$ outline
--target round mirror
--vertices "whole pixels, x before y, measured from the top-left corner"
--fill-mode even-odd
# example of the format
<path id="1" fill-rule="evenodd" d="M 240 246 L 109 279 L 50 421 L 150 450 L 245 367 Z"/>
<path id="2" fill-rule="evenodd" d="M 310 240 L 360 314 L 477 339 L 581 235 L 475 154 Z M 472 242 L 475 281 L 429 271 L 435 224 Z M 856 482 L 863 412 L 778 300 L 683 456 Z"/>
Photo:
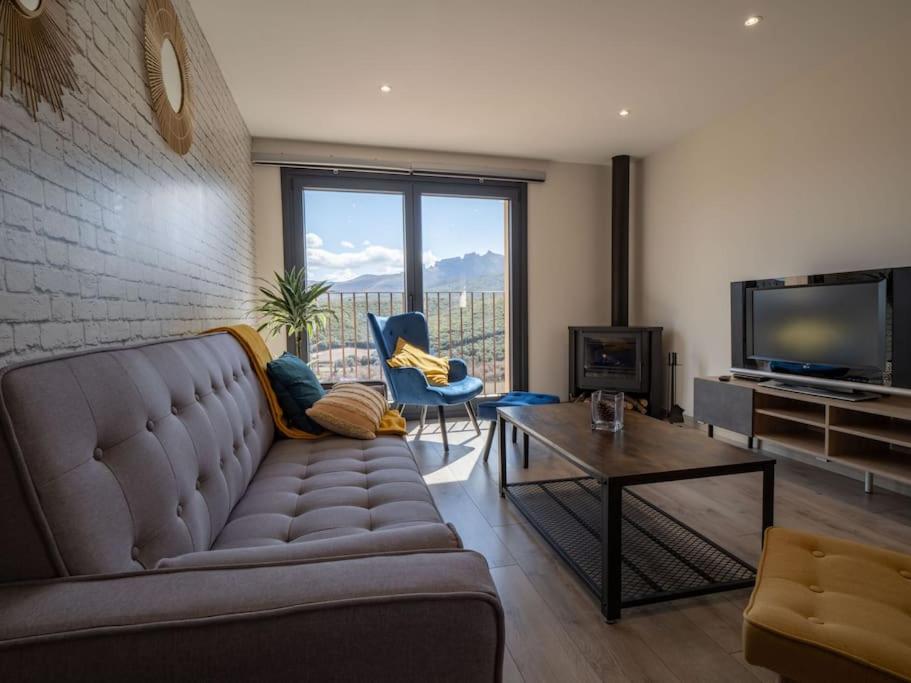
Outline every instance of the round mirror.
<path id="1" fill-rule="evenodd" d="M 42 8 L 43 2 L 45 0 L 15 0 L 15 3 L 19 8 L 21 10 L 28 15 L 33 16 L 39 13 Z"/>
<path id="2" fill-rule="evenodd" d="M 146 72 L 153 111 L 158 121 L 160 133 L 174 151 L 182 155 L 187 153 L 192 145 L 193 133 L 193 92 L 192 65 L 183 32 L 171 0 L 146 0 L 144 21 L 145 35 L 145 54 Z"/>
<path id="3" fill-rule="evenodd" d="M 183 82 L 180 63 L 174 46 L 170 39 L 164 38 L 161 49 L 161 65 L 162 79 L 166 97 L 172 109 L 176 112 L 180 113 L 183 103 Z"/>

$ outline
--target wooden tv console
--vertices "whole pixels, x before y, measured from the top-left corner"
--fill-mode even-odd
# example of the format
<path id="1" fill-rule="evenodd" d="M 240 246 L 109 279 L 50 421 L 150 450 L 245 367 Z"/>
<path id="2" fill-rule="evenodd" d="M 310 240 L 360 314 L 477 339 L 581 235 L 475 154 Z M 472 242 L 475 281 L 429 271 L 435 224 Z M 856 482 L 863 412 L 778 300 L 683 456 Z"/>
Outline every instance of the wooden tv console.
<path id="1" fill-rule="evenodd" d="M 711 437 L 715 426 L 748 436 L 751 447 L 754 439 L 775 443 L 795 451 L 856 469 L 865 473 L 865 489 L 872 493 L 873 474 L 911 485 L 911 398 L 884 395 L 875 400 L 855 402 L 795 393 L 764 386 L 760 383 L 734 379 L 724 383 L 716 377 L 696 378 L 694 389 L 694 416 L 696 420 L 708 424 Z"/>

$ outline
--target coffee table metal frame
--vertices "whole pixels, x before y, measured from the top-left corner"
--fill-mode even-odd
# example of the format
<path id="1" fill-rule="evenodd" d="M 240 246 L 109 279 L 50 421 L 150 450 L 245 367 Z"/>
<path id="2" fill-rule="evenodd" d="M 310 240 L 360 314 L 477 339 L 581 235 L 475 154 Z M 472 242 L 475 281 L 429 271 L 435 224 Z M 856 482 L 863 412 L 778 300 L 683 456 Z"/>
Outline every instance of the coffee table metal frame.
<path id="1" fill-rule="evenodd" d="M 688 470 L 607 477 L 595 471 L 586 471 L 592 477 L 535 482 L 523 481 L 510 484 L 507 480 L 506 446 L 506 422 L 514 425 L 537 440 L 534 430 L 530 425 L 514 422 L 503 409 L 498 409 L 499 463 L 499 488 L 501 496 L 510 499 L 556 551 L 584 581 L 600 600 L 602 614 L 608 623 L 613 623 L 620 618 L 621 608 L 647 604 L 753 586 L 755 576 L 755 569 L 707 538 L 647 501 L 642 501 L 678 528 L 700 540 L 731 560 L 750 570 L 753 577 L 741 580 L 718 582 L 707 581 L 704 585 L 677 590 L 658 591 L 653 594 L 624 600 L 622 592 L 623 543 L 623 500 L 626 487 L 639 485 L 758 472 L 763 474 L 762 495 L 762 533 L 773 524 L 775 460 L 771 458 L 760 461 L 695 468 Z M 531 484 L 543 485 L 594 478 L 600 489 L 600 531 L 601 577 L 600 586 L 552 536 L 511 487 L 527 487 Z M 545 446 L 579 466 L 573 459 L 543 441 Z M 641 497 L 628 492 L 641 502 Z"/>

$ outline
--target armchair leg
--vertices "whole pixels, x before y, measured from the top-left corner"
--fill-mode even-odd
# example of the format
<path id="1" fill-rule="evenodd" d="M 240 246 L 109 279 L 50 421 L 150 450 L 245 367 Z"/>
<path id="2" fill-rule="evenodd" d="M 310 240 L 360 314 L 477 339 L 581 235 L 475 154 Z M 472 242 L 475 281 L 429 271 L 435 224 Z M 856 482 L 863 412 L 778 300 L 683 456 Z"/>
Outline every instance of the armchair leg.
<path id="1" fill-rule="evenodd" d="M 512 431 L 512 443 L 515 444 L 517 443 L 517 427 L 513 424 Z"/>
<path id="2" fill-rule="evenodd" d="M 425 427 L 427 411 L 429 406 L 425 405 L 422 407 L 420 419 L 420 429 L 422 432 Z"/>
<path id="3" fill-rule="evenodd" d="M 478 436 L 481 432 L 472 403 L 469 401 L 465 403 L 465 404 L 468 415 Z"/>
<path id="4" fill-rule="evenodd" d="M 446 428 L 444 406 L 438 406 L 438 415 L 439 423 L 441 431 L 444 452 L 447 453 L 449 452 L 448 438 Z"/>
<path id="5" fill-rule="evenodd" d="M 528 470 L 529 464 L 529 436 L 527 432 L 523 432 L 523 468 Z"/>
<path id="6" fill-rule="evenodd" d="M 483 451 L 483 461 L 486 463 L 489 457 L 491 447 L 494 440 L 495 433 L 496 431 L 497 421 L 495 420 L 491 422 L 487 437 L 485 443 Z"/>

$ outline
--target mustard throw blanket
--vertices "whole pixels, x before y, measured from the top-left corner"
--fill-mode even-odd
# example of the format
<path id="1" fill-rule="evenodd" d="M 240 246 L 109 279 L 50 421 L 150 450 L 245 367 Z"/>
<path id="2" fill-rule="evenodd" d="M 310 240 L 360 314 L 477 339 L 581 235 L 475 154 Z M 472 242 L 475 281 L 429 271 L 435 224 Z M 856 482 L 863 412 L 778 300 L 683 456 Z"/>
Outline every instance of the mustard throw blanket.
<path id="1" fill-rule="evenodd" d="M 234 337 L 240 343 L 250 360 L 263 391 L 267 399 L 275 425 L 280 432 L 287 437 L 297 439 L 317 439 L 330 434 L 315 435 L 289 426 L 285 421 L 281 407 L 267 375 L 266 366 L 273 358 L 264 340 L 252 326 L 242 324 L 210 329 L 206 333 L 226 332 Z M 405 421 L 397 411 L 388 410 L 382 418 L 376 433 L 380 435 L 399 435 L 403 436 L 407 433 Z"/>

